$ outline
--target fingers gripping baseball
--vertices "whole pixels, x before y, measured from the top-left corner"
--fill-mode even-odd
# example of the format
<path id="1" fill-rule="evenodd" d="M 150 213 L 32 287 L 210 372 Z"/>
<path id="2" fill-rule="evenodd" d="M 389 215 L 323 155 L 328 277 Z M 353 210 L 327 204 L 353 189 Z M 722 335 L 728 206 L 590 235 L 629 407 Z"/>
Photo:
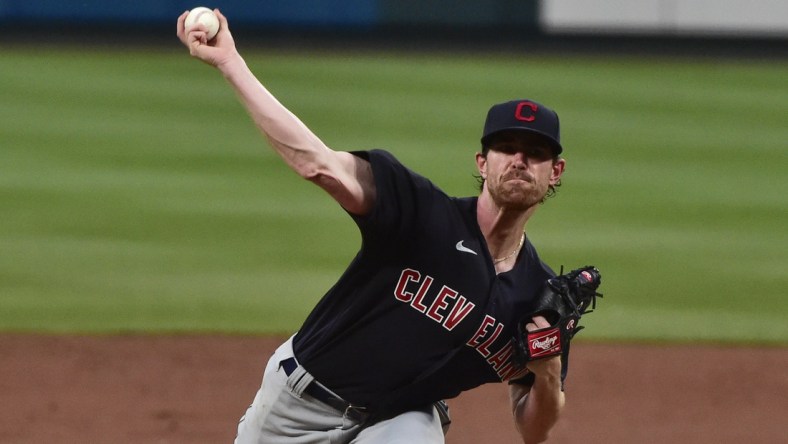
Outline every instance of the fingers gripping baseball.
<path id="1" fill-rule="evenodd" d="M 199 59 L 208 64 L 215 66 L 219 66 L 229 59 L 236 52 L 234 41 L 226 18 L 217 8 L 213 11 L 219 21 L 219 31 L 213 39 L 208 40 L 208 29 L 202 24 L 198 22 L 193 26 L 187 29 L 185 24 L 189 11 L 184 12 L 177 20 L 177 35 L 181 41 L 189 50 L 192 56 Z"/>

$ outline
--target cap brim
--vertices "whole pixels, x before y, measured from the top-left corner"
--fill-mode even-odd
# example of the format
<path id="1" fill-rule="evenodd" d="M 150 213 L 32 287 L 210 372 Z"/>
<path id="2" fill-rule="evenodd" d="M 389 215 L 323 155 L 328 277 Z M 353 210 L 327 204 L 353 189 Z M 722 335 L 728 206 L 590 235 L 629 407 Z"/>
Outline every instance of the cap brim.
<path id="1" fill-rule="evenodd" d="M 499 129 L 481 138 L 482 146 L 486 146 L 491 138 L 500 133 L 506 131 L 520 131 L 535 134 L 541 136 L 548 144 L 556 156 L 561 154 L 563 150 L 562 145 L 549 135 L 541 131 L 529 128 L 517 127 L 508 127 Z"/>

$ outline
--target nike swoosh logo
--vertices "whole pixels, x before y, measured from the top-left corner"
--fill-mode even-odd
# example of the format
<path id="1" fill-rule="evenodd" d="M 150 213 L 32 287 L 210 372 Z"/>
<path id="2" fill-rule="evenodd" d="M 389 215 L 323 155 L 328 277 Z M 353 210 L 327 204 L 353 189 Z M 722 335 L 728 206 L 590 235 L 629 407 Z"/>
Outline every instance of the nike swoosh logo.
<path id="1" fill-rule="evenodd" d="M 460 240 L 455 246 L 457 250 L 462 252 L 469 253 L 476 255 L 478 254 L 475 251 L 464 246 L 463 243 L 464 241 Z"/>

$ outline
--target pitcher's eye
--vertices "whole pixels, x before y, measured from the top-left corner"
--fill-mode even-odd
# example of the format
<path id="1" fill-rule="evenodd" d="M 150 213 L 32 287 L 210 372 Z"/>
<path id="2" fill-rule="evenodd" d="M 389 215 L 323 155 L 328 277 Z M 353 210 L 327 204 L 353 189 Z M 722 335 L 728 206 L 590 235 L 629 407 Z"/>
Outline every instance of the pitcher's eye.
<path id="1" fill-rule="evenodd" d="M 517 147 L 513 144 L 505 143 L 501 143 L 495 145 L 491 147 L 491 149 L 504 153 L 509 154 L 513 153 L 517 151 Z"/>
<path id="2" fill-rule="evenodd" d="M 551 154 L 549 150 L 544 147 L 536 146 L 534 147 L 529 147 L 526 151 L 526 155 L 529 157 L 542 160 L 546 158 L 549 158 Z"/>

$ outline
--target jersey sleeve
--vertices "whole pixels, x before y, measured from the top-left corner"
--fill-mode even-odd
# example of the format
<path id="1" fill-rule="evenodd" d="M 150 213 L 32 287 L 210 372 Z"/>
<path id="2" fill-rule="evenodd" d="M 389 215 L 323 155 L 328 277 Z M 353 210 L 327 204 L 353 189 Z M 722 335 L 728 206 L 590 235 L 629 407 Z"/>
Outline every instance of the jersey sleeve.
<path id="1" fill-rule="evenodd" d="M 446 195 L 430 181 L 401 164 L 392 154 L 383 150 L 373 150 L 365 152 L 354 152 L 353 154 L 364 158 L 370 162 L 376 187 L 376 200 L 370 213 L 363 216 L 352 216 L 361 231 L 364 242 L 378 244 L 397 244 L 411 240 L 419 233 L 418 226 L 430 217 L 430 212 L 434 210 L 432 203 L 438 198 L 447 199 Z"/>

